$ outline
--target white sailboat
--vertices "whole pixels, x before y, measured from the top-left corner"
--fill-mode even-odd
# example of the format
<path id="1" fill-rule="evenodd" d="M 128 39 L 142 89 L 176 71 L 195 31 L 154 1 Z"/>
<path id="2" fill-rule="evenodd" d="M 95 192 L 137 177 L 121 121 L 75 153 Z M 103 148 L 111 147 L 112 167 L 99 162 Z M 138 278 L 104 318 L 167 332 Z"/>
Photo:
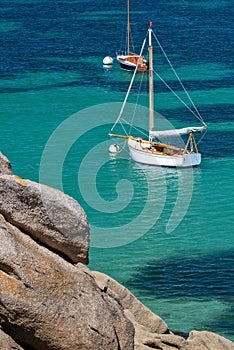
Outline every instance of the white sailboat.
<path id="1" fill-rule="evenodd" d="M 154 71 L 153 66 L 153 55 L 152 38 L 153 34 L 157 41 L 159 41 L 152 30 L 152 21 L 150 24 L 147 34 L 148 40 L 149 62 L 149 72 L 146 73 L 149 75 L 149 130 L 148 139 L 144 139 L 142 136 L 136 137 L 126 134 L 125 128 L 123 128 L 125 135 L 117 134 L 113 132 L 117 124 L 122 126 L 121 119 L 136 74 L 137 66 L 135 70 L 132 78 L 122 107 L 116 121 L 113 126 L 109 135 L 127 139 L 130 157 L 137 162 L 156 166 L 177 167 L 186 168 L 184 167 L 198 166 L 201 162 L 201 154 L 199 153 L 194 134 L 197 132 L 201 132 L 207 128 L 207 127 L 180 80 L 181 85 L 189 98 L 195 109 L 196 113 L 188 106 L 186 106 L 199 120 L 202 124 L 202 126 L 190 126 L 179 129 L 167 130 L 154 130 L 153 89 L 153 75 Z M 161 142 L 162 138 L 177 138 L 184 135 L 188 135 L 187 139 L 182 148 L 174 145 Z M 142 54 L 147 38 L 144 39 L 140 55 Z M 178 79 L 178 76 L 171 64 L 167 56 L 166 57 Z M 165 55 L 166 55 L 159 42 L 158 43 L 159 45 Z M 168 88 L 175 94 L 172 89 Z"/>
<path id="2" fill-rule="evenodd" d="M 130 25 L 130 0 L 127 0 L 127 47 L 124 53 L 117 53 L 117 54 L 116 58 L 120 65 L 121 69 L 127 70 L 130 71 L 134 71 L 137 66 L 137 71 L 146 71 L 148 68 L 148 63 L 146 59 L 141 55 L 135 53 L 131 51 L 130 46 L 131 48 L 131 42 L 130 38 L 131 34 Z"/>

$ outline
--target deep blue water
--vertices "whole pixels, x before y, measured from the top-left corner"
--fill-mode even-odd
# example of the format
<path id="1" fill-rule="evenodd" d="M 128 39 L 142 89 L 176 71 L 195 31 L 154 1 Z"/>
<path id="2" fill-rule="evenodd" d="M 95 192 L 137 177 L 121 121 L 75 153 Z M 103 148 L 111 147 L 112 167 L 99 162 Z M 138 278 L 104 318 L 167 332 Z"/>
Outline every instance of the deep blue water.
<path id="1" fill-rule="evenodd" d="M 144 1 L 144 7 L 136 0 L 131 1 L 132 27 L 136 50 L 140 49 L 141 43 L 147 31 L 149 18 L 153 21 L 153 28 L 191 95 L 208 126 L 208 131 L 198 144 L 203 156 L 202 164 L 191 172 L 141 167 L 129 161 L 126 151 L 119 159 L 109 159 L 107 148 L 109 130 L 116 117 L 125 93 L 132 75 L 120 70 L 116 61 L 111 69 L 102 68 L 102 59 L 107 55 L 115 56 L 115 52 L 121 48 L 124 40 L 126 14 L 125 1 L 120 9 L 120 1 L 63 1 L 23 0 L 11 1 L 3 0 L 0 5 L 0 40 L 1 44 L 0 67 L 1 132 L 0 149 L 11 160 L 14 172 L 22 177 L 43 182 L 62 189 L 79 201 L 87 213 L 91 226 L 90 268 L 105 272 L 125 285 L 143 302 L 166 321 L 171 329 L 188 332 L 193 329 L 214 331 L 234 340 L 233 325 L 233 279 L 234 244 L 233 233 L 233 182 L 234 148 L 233 137 L 234 125 L 233 100 L 233 4 L 228 1 Z M 157 82 L 155 89 L 157 111 L 168 118 L 173 124 L 194 123 L 193 119 L 170 98 L 162 82 Z M 160 74 L 170 77 L 164 62 L 156 51 L 154 59 Z M 173 88 L 180 89 L 177 83 L 171 78 Z M 124 179 L 129 182 L 118 182 Z"/>

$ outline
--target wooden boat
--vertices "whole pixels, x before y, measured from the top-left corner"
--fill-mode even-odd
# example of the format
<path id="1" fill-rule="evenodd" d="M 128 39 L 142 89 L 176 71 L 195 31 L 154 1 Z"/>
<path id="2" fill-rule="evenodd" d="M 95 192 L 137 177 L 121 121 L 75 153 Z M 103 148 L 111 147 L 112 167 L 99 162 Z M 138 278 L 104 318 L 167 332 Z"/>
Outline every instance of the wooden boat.
<path id="1" fill-rule="evenodd" d="M 152 22 L 150 22 L 148 33 L 149 69 L 147 73 L 149 80 L 149 126 L 148 139 L 145 139 L 141 136 L 114 134 L 113 131 L 117 124 L 122 126 L 121 118 L 134 80 L 136 76 L 137 67 L 136 67 L 133 75 L 124 101 L 118 117 L 111 130 L 110 136 L 118 137 L 127 139 L 130 157 L 135 161 L 140 163 L 158 166 L 175 167 L 179 167 L 183 168 L 200 165 L 201 160 L 201 154 L 199 153 L 197 143 L 195 139 L 195 133 L 207 129 L 207 127 L 194 104 L 193 104 L 196 114 L 191 110 L 189 106 L 186 106 L 199 120 L 203 125 L 201 126 L 190 126 L 179 129 L 165 130 L 154 130 L 153 89 L 153 75 L 154 71 L 153 66 L 153 57 L 152 34 L 157 38 L 152 31 Z M 185 143 L 183 148 L 162 142 L 161 140 L 165 138 L 168 139 L 181 137 L 184 135 L 188 135 L 187 141 Z M 189 95 L 181 81 L 179 80 L 188 97 Z M 174 71 L 174 69 L 167 56 L 166 57 Z M 126 128 L 123 127 L 123 130 L 126 134 Z M 177 79 L 179 75 L 175 72 Z M 166 55 L 165 52 L 160 45 L 163 52 Z M 190 97 L 189 97 L 192 104 L 193 103 Z M 131 133 L 133 129 L 131 125 Z"/>
<path id="2" fill-rule="evenodd" d="M 124 53 L 117 53 L 117 54 L 116 58 L 120 65 L 121 69 L 127 70 L 130 71 L 134 71 L 137 65 L 137 70 L 140 71 L 146 71 L 148 68 L 148 63 L 146 59 L 142 56 L 133 52 L 131 52 L 130 47 L 131 47 L 130 38 L 131 34 L 130 23 L 130 0 L 128 0 L 127 3 L 127 14 L 128 12 L 127 21 L 127 48 Z"/>

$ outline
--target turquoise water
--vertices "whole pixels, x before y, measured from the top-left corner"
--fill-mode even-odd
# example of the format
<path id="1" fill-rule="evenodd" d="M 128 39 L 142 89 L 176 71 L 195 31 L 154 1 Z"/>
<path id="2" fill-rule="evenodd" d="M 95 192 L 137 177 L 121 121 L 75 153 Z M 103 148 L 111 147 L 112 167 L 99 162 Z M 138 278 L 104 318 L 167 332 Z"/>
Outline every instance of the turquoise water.
<path id="1" fill-rule="evenodd" d="M 233 9 L 228 1 L 159 1 L 152 7 L 152 1 L 145 0 L 144 11 L 137 1 L 132 0 L 132 15 L 141 42 L 146 32 L 149 18 L 154 22 L 154 29 L 208 126 L 208 131 L 199 141 L 199 148 L 203 155 L 202 163 L 198 168 L 184 170 L 153 168 L 136 164 L 130 161 L 125 147 L 119 158 L 109 159 L 108 146 L 114 141 L 109 139 L 108 134 L 121 106 L 131 75 L 120 70 L 116 62 L 110 70 L 102 67 L 102 59 L 107 55 L 113 56 L 120 47 L 125 18 L 125 8 L 119 10 L 119 2 L 103 0 L 99 5 L 89 1 L 23 1 L 3 1 L 0 8 L 0 34 L 2 39 L 0 89 L 1 117 L 1 130 L 0 149 L 11 161 L 14 173 L 22 177 L 45 183 L 64 190 L 79 201 L 87 213 L 91 227 L 90 268 L 105 272 L 122 283 L 150 308 L 164 319 L 172 330 L 189 331 L 193 329 L 213 331 L 234 340 L 233 325 L 233 279 L 234 244 L 233 231 L 233 173 L 234 157 L 233 132 L 234 128 L 233 107 Z M 186 119 L 189 125 L 197 122 L 185 113 L 176 100 L 168 93 L 159 81 L 156 88 L 156 110 L 174 125 L 182 127 Z M 155 59 L 158 64 L 158 71 L 177 88 L 176 82 L 163 61 L 156 54 Z M 144 107 L 138 109 L 145 115 Z"/>

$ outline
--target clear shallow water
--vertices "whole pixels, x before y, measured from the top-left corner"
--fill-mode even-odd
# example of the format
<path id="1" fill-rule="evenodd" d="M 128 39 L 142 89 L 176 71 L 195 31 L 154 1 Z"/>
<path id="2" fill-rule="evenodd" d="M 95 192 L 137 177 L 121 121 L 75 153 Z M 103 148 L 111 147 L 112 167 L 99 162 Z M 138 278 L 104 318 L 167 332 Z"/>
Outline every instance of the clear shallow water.
<path id="1" fill-rule="evenodd" d="M 132 13 L 141 43 L 146 31 L 149 17 L 155 22 L 154 29 L 208 125 L 209 129 L 199 144 L 204 157 L 201 166 L 191 171 L 182 172 L 177 170 L 143 167 L 128 161 L 126 151 L 117 159 L 110 159 L 106 151 L 110 142 L 108 135 L 111 124 L 115 119 L 126 91 L 130 77 L 129 73 L 121 71 L 116 63 L 110 70 L 102 68 L 102 58 L 109 54 L 113 56 L 120 47 L 125 18 L 125 8 L 120 10 L 118 1 L 95 3 L 88 1 L 54 1 L 3 1 L 0 8 L 1 21 L 0 32 L 2 45 L 0 82 L 1 122 L 0 150 L 11 159 L 14 172 L 22 177 L 44 182 L 60 188 L 77 199 L 87 212 L 91 226 L 90 268 L 105 272 L 125 285 L 141 300 L 164 319 L 172 330 L 188 331 L 193 329 L 214 331 L 234 340 L 233 327 L 233 262 L 234 258 L 233 219 L 233 167 L 234 163 L 233 142 L 233 9 L 228 1 L 159 1 L 152 7 L 152 1 L 145 0 L 144 12 L 137 1 L 132 0 Z M 157 110 L 177 126 L 181 126 L 186 117 L 189 124 L 194 122 L 167 92 L 162 84 L 157 84 Z M 174 79 L 157 55 L 159 71 L 173 83 Z"/>

